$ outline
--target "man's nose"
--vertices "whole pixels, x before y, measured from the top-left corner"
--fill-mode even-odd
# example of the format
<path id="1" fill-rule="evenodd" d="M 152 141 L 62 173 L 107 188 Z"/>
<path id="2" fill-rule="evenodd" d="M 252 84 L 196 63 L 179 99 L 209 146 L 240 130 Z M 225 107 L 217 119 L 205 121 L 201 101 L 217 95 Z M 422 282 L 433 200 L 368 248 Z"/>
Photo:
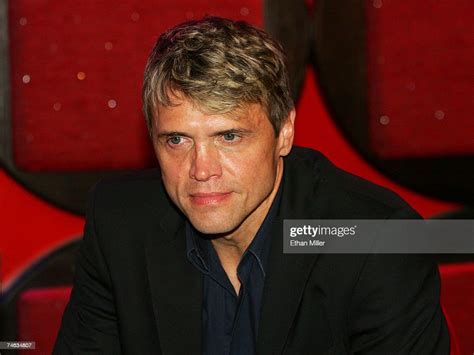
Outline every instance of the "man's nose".
<path id="1" fill-rule="evenodd" d="M 190 171 L 190 178 L 194 179 L 198 181 L 206 181 L 214 177 L 219 177 L 222 173 L 219 154 L 216 148 L 207 145 L 201 144 L 200 145 L 196 144 L 193 151 L 191 164 Z"/>

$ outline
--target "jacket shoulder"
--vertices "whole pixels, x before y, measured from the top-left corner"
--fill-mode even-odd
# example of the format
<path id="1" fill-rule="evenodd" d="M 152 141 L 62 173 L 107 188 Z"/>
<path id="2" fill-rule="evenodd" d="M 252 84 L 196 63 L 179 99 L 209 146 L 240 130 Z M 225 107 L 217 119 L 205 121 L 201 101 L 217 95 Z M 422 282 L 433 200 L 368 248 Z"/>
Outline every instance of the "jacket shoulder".
<path id="1" fill-rule="evenodd" d="M 146 170 L 140 170 L 102 179 L 98 181 L 90 191 L 90 195 L 93 195 L 94 201 L 96 203 L 114 206 L 118 204 L 120 206 L 129 205 L 134 203 L 138 203 L 142 204 L 151 201 L 155 201 L 166 194 L 161 181 L 160 169 L 148 169 Z"/>
<path id="2" fill-rule="evenodd" d="M 296 147 L 295 151 L 292 155 L 291 160 L 299 165 L 305 166 L 307 171 L 312 174 L 315 185 L 313 192 L 313 197 L 315 201 L 319 201 L 325 207 L 324 211 L 328 218 L 359 218 L 363 219 L 380 218 L 387 218 L 404 210 L 403 216 L 408 215 L 415 217 L 419 217 L 418 213 L 405 201 L 396 193 L 387 188 L 374 183 L 368 180 L 348 172 L 338 167 L 325 156 L 321 152 L 306 148 Z"/>
<path id="3" fill-rule="evenodd" d="M 93 187 L 89 193 L 86 219 L 93 220 L 98 234 L 108 235 L 112 234 L 116 237 L 129 232 L 135 234 L 132 230 L 139 231 L 144 230 L 152 224 L 159 220 L 170 211 L 172 205 L 162 183 L 160 169 L 150 169 L 124 174 L 119 176 L 106 178 L 101 180 Z"/>

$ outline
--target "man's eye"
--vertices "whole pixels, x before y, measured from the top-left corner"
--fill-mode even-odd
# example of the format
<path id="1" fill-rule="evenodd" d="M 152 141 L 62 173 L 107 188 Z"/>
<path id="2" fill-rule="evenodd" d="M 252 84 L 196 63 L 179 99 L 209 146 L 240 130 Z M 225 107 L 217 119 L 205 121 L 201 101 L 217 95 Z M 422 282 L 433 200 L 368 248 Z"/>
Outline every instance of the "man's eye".
<path id="1" fill-rule="evenodd" d="M 236 136 L 236 134 L 234 133 L 227 133 L 223 135 L 224 140 L 229 141 L 231 141 L 235 140 Z"/>
<path id="2" fill-rule="evenodd" d="M 168 143 L 169 143 L 173 145 L 177 145 L 181 143 L 182 139 L 182 137 L 178 136 L 173 136 L 168 139 Z"/>

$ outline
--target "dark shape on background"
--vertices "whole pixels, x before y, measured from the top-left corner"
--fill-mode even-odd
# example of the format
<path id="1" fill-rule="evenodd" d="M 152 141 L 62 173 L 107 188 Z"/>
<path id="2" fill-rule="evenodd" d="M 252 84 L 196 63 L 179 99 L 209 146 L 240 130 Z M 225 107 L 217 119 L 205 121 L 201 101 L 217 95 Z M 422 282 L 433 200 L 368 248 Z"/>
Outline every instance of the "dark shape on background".
<path id="1" fill-rule="evenodd" d="M 26 172 L 21 170 L 16 167 L 13 161 L 11 151 L 11 135 L 9 115 L 4 116 L 0 116 L 0 148 L 0 167 L 2 167 L 18 182 L 30 191 L 52 204 L 69 211 L 78 214 L 83 214 L 85 209 L 87 193 L 94 183 L 101 178 L 121 173 L 124 171 L 70 172 Z"/>
<path id="2" fill-rule="evenodd" d="M 35 263 L 31 265 L 15 283 L 9 290 L 3 290 L 0 294 L 0 339 L 18 339 L 17 332 L 17 304 L 19 296 L 25 291 L 30 289 L 51 287 L 64 286 L 70 286 L 73 280 L 75 260 L 79 251 L 80 242 L 78 237 L 78 240 L 70 243 L 51 252 Z"/>
<path id="3" fill-rule="evenodd" d="M 297 58 L 299 64 L 303 69 L 306 52 L 311 54 L 310 62 L 315 68 L 318 83 L 332 117 L 355 149 L 372 165 L 393 180 L 416 191 L 432 197 L 463 203 L 470 206 L 474 205 L 474 158 L 471 154 L 421 158 L 411 157 L 400 159 L 381 159 L 370 144 L 369 129 L 369 86 L 375 84 L 368 81 L 367 70 L 368 66 L 367 49 L 367 41 L 371 39 L 367 32 L 367 11 L 377 11 L 375 3 L 359 0 L 343 0 L 339 1 L 319 0 L 315 2 L 312 16 L 303 15 L 304 1 L 284 0 L 278 1 L 266 0 L 265 5 L 265 25 L 269 32 L 284 45 L 290 59 Z M 303 73 L 292 68 L 290 78 L 293 82 L 294 94 L 298 95 Z M 294 20 L 287 19 L 281 22 L 283 8 L 287 18 L 294 17 Z M 415 49 L 410 60 L 416 60 L 417 51 Z M 291 46 L 296 37 L 298 41 L 298 46 Z M 467 93 L 464 100 L 471 100 Z M 288 23 L 297 23 L 291 28 Z M 427 101 L 430 94 L 426 91 Z M 399 6 L 396 2 L 391 6 Z M 466 68 L 467 74 L 471 68 Z M 466 129 L 461 125 L 459 129 Z M 306 30 L 310 33 L 301 33 Z"/>
<path id="4" fill-rule="evenodd" d="M 301 88 L 304 80 L 307 64 L 309 60 L 311 47 L 309 45 L 312 32 L 312 23 L 310 20 L 311 13 L 309 13 L 304 1 L 282 1 L 264 0 L 264 17 L 265 29 L 269 33 L 281 43 L 284 48 L 287 55 L 289 73 L 293 99 L 296 101 L 300 95 Z"/>
<path id="5" fill-rule="evenodd" d="M 101 178 L 122 173 L 127 170 L 97 171 L 90 171 L 86 170 L 70 172 L 56 171 L 41 172 L 37 171 L 31 172 L 20 169 L 15 162 L 13 152 L 13 128 L 11 110 L 11 93 L 10 76 L 8 24 L 10 20 L 8 16 L 7 1 L 0 1 L 0 168 L 4 168 L 13 178 L 27 189 L 52 204 L 71 212 L 82 215 L 85 208 L 87 193 L 94 183 Z M 150 165 L 154 164 L 154 160 L 149 162 Z"/>

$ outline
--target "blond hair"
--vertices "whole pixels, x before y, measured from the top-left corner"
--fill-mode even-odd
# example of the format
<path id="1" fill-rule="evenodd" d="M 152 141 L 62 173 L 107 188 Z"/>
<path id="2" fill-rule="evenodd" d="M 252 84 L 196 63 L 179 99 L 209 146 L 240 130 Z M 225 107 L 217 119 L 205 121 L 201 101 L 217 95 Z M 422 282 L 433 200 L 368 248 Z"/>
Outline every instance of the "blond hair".
<path id="1" fill-rule="evenodd" d="M 282 123 L 294 106 L 291 96 L 285 56 L 282 47 L 262 30 L 242 21 L 237 21 L 216 17 L 206 17 L 200 20 L 185 22 L 167 31 L 160 36 L 148 59 L 145 71 L 142 95 L 144 112 L 150 134 L 152 130 L 152 121 L 158 105 L 171 106 L 170 93 L 180 93 L 204 110 L 211 113 L 226 113 L 242 108 L 247 104 L 258 103 L 263 106 L 277 135 Z"/>

